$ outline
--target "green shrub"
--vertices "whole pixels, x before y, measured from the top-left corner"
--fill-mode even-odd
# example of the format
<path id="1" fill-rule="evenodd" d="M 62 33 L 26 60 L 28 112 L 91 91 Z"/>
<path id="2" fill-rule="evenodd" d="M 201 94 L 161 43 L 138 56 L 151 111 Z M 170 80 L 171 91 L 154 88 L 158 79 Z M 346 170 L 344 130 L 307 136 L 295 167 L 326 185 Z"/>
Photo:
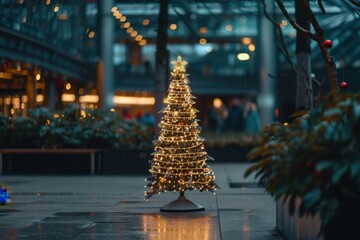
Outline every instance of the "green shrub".
<path id="1" fill-rule="evenodd" d="M 145 150 L 152 148 L 153 128 L 135 121 L 127 121 L 121 118 L 118 113 L 114 112 L 98 110 L 83 109 L 76 105 L 72 105 L 60 112 L 54 113 L 45 108 L 40 108 L 29 111 L 29 117 L 25 118 L 20 117 L 10 118 L 0 115 L 0 129 L 2 133 L 0 137 L 1 148 L 25 148 L 29 147 L 50 148 L 104 148 L 133 149 Z"/>
<path id="2" fill-rule="evenodd" d="M 360 200 L 360 96 L 356 94 L 345 94 L 335 97 L 330 95 L 323 98 L 317 108 L 310 113 L 305 112 L 297 113 L 293 122 L 287 125 L 277 123 L 265 128 L 262 132 L 260 142 L 248 155 L 249 159 L 261 158 L 261 160 L 248 169 L 245 176 L 255 172 L 261 183 L 265 185 L 267 191 L 274 195 L 276 200 L 285 195 L 285 200 L 289 200 L 289 210 L 291 214 L 295 212 L 295 199 L 299 196 L 302 200 L 299 210 L 300 216 L 307 214 L 313 215 L 319 213 L 322 222 L 325 226 L 334 215 L 342 198 L 355 198 Z"/>

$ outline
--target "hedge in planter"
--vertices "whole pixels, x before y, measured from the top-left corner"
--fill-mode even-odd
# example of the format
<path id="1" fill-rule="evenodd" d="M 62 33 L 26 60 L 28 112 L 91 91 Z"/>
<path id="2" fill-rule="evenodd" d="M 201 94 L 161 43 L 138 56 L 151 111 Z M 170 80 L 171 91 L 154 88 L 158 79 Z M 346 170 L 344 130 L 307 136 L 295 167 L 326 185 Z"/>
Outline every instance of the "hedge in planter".
<path id="1" fill-rule="evenodd" d="M 127 121 L 123 119 L 115 112 L 105 111 L 99 110 L 83 109 L 76 105 L 72 105 L 60 112 L 51 112 L 46 108 L 39 108 L 29 111 L 29 117 L 25 118 L 20 117 L 12 118 L 8 118 L 0 114 L 0 129 L 3 134 L 0 137 L 0 148 L 91 148 L 114 149 L 132 149 L 137 150 L 150 149 L 152 145 L 151 142 L 153 138 L 153 129 L 136 121 Z"/>
<path id="2" fill-rule="evenodd" d="M 295 211 L 295 198 L 299 196 L 302 200 L 299 210 L 300 217 L 306 214 L 314 215 L 318 213 L 321 219 L 326 239 L 334 239 L 338 237 L 351 236 L 360 232 L 360 226 L 357 220 L 352 219 L 352 215 L 356 217 L 360 212 L 355 212 L 342 216 L 344 203 L 356 203 L 351 209 L 359 211 L 360 200 L 360 96 L 356 94 L 344 94 L 337 97 L 330 95 L 322 99 L 317 109 L 310 113 L 306 112 L 297 113 L 292 124 L 273 124 L 263 130 L 260 144 L 253 149 L 248 155 L 249 159 L 261 158 L 261 160 L 248 169 L 245 175 L 255 172 L 261 183 L 265 185 L 267 191 L 278 199 L 283 195 L 289 202 L 289 210 L 291 214 Z M 339 221 L 343 223 L 343 227 L 338 224 L 333 224 L 337 217 L 344 217 Z"/>

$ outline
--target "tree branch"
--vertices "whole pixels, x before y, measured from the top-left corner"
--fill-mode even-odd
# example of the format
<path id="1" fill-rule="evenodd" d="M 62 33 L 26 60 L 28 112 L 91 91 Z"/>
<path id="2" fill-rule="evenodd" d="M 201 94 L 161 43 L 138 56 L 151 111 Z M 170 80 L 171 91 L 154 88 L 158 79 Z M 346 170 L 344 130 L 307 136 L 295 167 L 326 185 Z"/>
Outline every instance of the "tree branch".
<path id="1" fill-rule="evenodd" d="M 282 1 L 283 0 L 275 0 L 280 9 L 283 14 L 287 19 L 289 22 L 293 27 L 295 29 L 303 33 L 308 35 L 311 39 L 316 40 L 316 35 L 312 33 L 313 32 L 307 30 L 303 28 L 294 21 L 289 14 L 286 9 Z"/>
<path id="2" fill-rule="evenodd" d="M 324 34 L 323 30 L 315 17 L 315 16 L 308 2 L 308 0 L 303 0 L 304 4 L 305 9 L 306 8 L 309 19 L 309 20 L 314 28 L 316 35 L 313 36 L 316 38 L 312 38 L 316 41 L 320 44 L 320 43 L 322 44 L 324 40 Z"/>
<path id="3" fill-rule="evenodd" d="M 290 66 L 292 72 L 296 73 L 296 71 L 294 67 L 294 65 L 291 60 L 291 58 L 284 40 L 281 27 L 279 25 L 275 20 L 270 17 L 266 10 L 266 5 L 265 0 L 261 0 L 261 2 L 263 6 L 263 12 L 266 18 L 275 26 L 278 33 L 279 38 L 280 40 L 280 44 L 279 41 L 276 42 L 277 46 L 281 53 L 284 57 Z"/>
<path id="4" fill-rule="evenodd" d="M 322 14 L 324 14 L 325 16 L 326 12 L 325 9 L 323 5 L 322 0 L 317 0 L 319 6 L 322 12 Z"/>
<path id="5" fill-rule="evenodd" d="M 360 2 L 356 0 L 349 0 L 352 4 L 358 7 L 360 7 Z"/>

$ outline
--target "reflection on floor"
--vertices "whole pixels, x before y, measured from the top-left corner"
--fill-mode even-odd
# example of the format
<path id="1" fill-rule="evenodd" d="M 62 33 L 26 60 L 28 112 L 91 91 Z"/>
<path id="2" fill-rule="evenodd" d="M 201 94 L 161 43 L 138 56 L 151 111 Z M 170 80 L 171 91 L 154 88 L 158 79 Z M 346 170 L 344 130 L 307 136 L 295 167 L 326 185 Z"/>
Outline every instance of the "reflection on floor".
<path id="1" fill-rule="evenodd" d="M 275 211 L 273 199 L 265 193 L 263 189 L 253 184 L 254 179 L 243 179 L 243 172 L 249 166 L 242 164 L 216 164 L 213 168 L 217 176 L 217 182 L 222 188 L 215 197 L 211 193 L 186 192 L 186 197 L 204 206 L 207 210 L 200 212 L 176 213 L 169 213 L 159 212 L 159 208 L 177 198 L 177 193 L 168 193 L 153 197 L 147 202 L 143 200 L 143 190 L 144 176 L 3 176 L 0 184 L 7 184 L 11 192 L 12 202 L 6 206 L 0 207 L 0 239 L 10 240 L 15 239 L 81 239 L 134 239 L 165 240 L 187 239 L 191 240 L 244 239 L 280 239 L 271 233 L 275 226 Z M 237 184 L 241 188 L 230 188 L 229 183 Z M 239 184 L 246 182 L 250 184 Z"/>

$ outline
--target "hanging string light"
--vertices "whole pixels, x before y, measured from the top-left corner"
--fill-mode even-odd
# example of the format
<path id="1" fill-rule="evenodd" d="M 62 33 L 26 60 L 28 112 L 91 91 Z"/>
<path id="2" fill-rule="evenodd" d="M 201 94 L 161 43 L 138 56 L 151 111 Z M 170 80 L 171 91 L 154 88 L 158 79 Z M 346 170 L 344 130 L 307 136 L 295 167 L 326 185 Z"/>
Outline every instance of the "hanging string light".
<path id="1" fill-rule="evenodd" d="M 143 38 L 143 36 L 139 34 L 138 30 L 137 32 L 133 27 L 130 27 L 131 24 L 129 20 L 128 22 L 122 24 L 121 27 L 122 28 L 126 29 L 126 32 L 136 41 L 137 41 L 140 46 L 146 45 L 147 44 L 147 40 Z M 112 6 L 111 12 L 112 12 L 114 17 L 120 22 L 125 22 L 127 18 L 125 15 L 120 12 L 116 6 L 114 6 L 113 8 Z M 145 26 L 149 24 L 149 20 L 147 19 L 146 18 L 143 22 L 144 27 Z"/>

